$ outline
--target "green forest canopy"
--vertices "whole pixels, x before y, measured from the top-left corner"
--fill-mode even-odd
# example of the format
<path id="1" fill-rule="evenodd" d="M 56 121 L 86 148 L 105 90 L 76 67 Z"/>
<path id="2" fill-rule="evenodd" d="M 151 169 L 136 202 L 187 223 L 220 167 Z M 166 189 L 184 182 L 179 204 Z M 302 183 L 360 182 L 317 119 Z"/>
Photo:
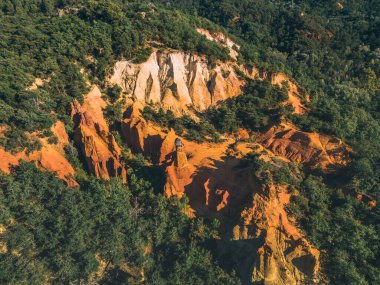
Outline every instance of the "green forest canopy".
<path id="1" fill-rule="evenodd" d="M 58 119 L 65 121 L 70 134 L 69 104 L 74 98 L 80 101 L 87 88 L 79 68 L 84 67 L 89 80 L 100 85 L 116 60 L 122 57 L 142 62 L 151 52 L 147 40 L 156 40 L 171 48 L 204 54 L 211 60 L 228 60 L 228 51 L 198 34 L 194 29 L 200 26 L 225 32 L 241 45 L 239 62 L 274 71 L 283 71 L 300 83 L 310 95 L 310 113 L 300 116 L 290 115 L 276 105 L 279 91 L 253 82 L 248 97 L 233 100 L 219 110 L 212 110 L 209 116 L 211 124 L 206 130 L 231 131 L 238 125 L 254 130 L 283 113 L 304 130 L 336 135 L 354 148 L 353 161 L 340 172 L 326 176 L 320 173 L 305 173 L 305 177 L 296 183 L 301 193 L 290 210 L 299 220 L 310 240 L 325 253 L 324 266 L 332 284 L 380 284 L 380 218 L 379 207 L 370 209 L 352 197 L 353 192 L 367 193 L 380 204 L 380 2 L 375 0 L 358 1 L 304 0 L 201 0 L 122 1 L 102 0 L 3 0 L 0 4 L 0 123 L 10 126 L 0 144 L 8 150 L 18 151 L 27 146 L 29 151 L 39 147 L 38 142 L 28 140 L 25 132 L 46 130 Z M 193 238 L 192 222 L 183 217 L 178 220 L 179 205 L 165 200 L 161 194 L 154 194 L 146 184 L 138 179 L 129 186 L 130 192 L 126 191 L 117 179 L 106 182 L 93 179 L 81 181 L 81 190 L 68 189 L 50 174 L 40 172 L 28 164 L 22 164 L 11 176 L 1 175 L 1 224 L 14 219 L 14 223 L 4 237 L 17 252 L 22 245 L 25 255 L 0 254 L 0 279 L 2 283 L 19 283 L 26 280 L 38 283 L 47 276 L 58 283 L 86 278 L 97 269 L 96 253 L 114 264 L 116 273 L 123 262 L 131 262 L 136 269 L 144 262 L 148 282 L 167 284 L 196 283 L 200 280 L 236 284 L 236 280 L 219 268 L 201 241 L 212 236 L 207 234 Z M 164 216 L 163 228 L 151 226 L 155 219 L 143 213 L 137 220 L 144 226 L 140 230 L 127 214 L 136 196 L 144 211 L 157 211 Z M 162 123 L 198 129 L 189 119 L 176 122 L 167 120 Z M 26 90 L 36 77 L 50 80 L 36 90 Z M 149 255 L 141 255 L 141 248 L 150 244 L 158 250 Z M 106 278 L 129 278 L 118 274 L 104 277 L 105 282 L 120 282 Z M 173 238 L 163 242 L 158 236 L 169 231 Z M 190 258 L 183 269 L 177 264 L 186 257 Z M 207 257 L 199 264 L 193 264 L 200 254 Z M 198 140 L 205 130 L 201 129 L 192 135 Z M 105 240 L 117 251 L 100 246 Z M 110 210 L 115 207 L 124 208 L 116 213 Z M 131 248 L 123 247 L 126 238 Z M 179 239 L 190 241 L 184 245 Z M 121 223 L 110 223 L 114 218 Z M 272 98 L 262 97 L 263 92 Z"/>
<path id="2" fill-rule="evenodd" d="M 1 236 L 1 240 L 7 244 L 7 254 L 0 254 L 0 284 L 42 284 L 48 281 L 54 284 L 78 284 L 92 279 L 105 284 L 137 284 L 144 278 L 147 284 L 239 284 L 238 280 L 224 272 L 213 259 L 210 252 L 204 248 L 205 241 L 217 235 L 216 225 L 207 225 L 200 219 L 191 219 L 183 214 L 185 204 L 175 199 L 166 199 L 163 194 L 156 194 L 149 183 L 130 171 L 128 189 L 118 177 L 107 181 L 94 178 L 81 182 L 81 189 L 70 188 L 52 174 L 38 170 L 32 163 L 23 163 L 10 175 L 0 174 L 0 207 L 0 223 L 6 226 L 6 231 Z M 100 260 L 110 266 L 103 276 L 95 278 L 95 274 L 99 269 Z"/>

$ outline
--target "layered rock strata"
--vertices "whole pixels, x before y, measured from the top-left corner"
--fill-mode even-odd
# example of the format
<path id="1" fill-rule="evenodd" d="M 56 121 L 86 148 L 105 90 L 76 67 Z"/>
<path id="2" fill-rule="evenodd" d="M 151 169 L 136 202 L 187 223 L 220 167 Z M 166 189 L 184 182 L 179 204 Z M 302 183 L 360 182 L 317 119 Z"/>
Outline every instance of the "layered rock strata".
<path id="1" fill-rule="evenodd" d="M 273 84 L 277 84 L 281 86 L 286 82 L 288 89 L 289 100 L 283 104 L 292 104 L 295 114 L 302 114 L 307 111 L 302 101 L 307 101 L 308 98 L 303 89 L 298 86 L 294 81 L 282 73 L 276 73 L 260 72 L 257 68 L 239 65 L 235 63 L 221 63 L 211 64 L 203 57 L 176 51 L 154 51 L 147 61 L 139 64 L 128 61 L 120 61 L 115 64 L 112 76 L 108 80 L 108 84 L 120 86 L 126 96 L 126 103 L 139 102 L 142 109 L 147 104 L 158 104 L 164 109 L 173 111 L 175 115 L 194 114 L 193 109 L 197 111 L 203 111 L 229 98 L 241 95 L 247 82 L 239 73 L 250 79 L 268 79 Z"/>

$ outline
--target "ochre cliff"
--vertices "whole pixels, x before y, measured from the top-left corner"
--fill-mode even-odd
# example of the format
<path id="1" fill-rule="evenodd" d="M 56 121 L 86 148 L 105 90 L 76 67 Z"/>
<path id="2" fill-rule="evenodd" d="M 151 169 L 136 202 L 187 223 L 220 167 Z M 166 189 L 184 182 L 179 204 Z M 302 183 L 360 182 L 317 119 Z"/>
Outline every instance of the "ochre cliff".
<path id="1" fill-rule="evenodd" d="M 264 284 L 302 284 L 316 281 L 319 273 L 319 252 L 311 245 L 307 241 L 300 230 L 295 226 L 295 222 L 288 219 L 285 207 L 290 198 L 286 187 L 274 185 L 264 187 L 257 178 L 249 165 L 242 164 L 242 157 L 249 152 L 253 151 L 259 153 L 265 149 L 257 143 L 239 142 L 231 138 L 222 143 L 197 143 L 180 138 L 184 145 L 183 149 L 176 150 L 174 141 L 177 137 L 173 130 L 165 131 L 141 118 L 138 121 L 138 111 L 130 113 L 137 116 L 133 119 L 125 119 L 125 126 L 131 123 L 136 128 L 134 134 L 143 134 L 140 138 L 134 138 L 134 142 L 142 151 L 146 151 L 146 142 L 155 141 L 149 147 L 151 152 L 157 151 L 160 155 L 156 157 L 156 162 L 166 169 L 166 184 L 164 188 L 165 195 L 181 197 L 186 194 L 189 199 L 189 208 L 187 212 L 191 215 L 214 217 L 220 220 L 222 224 L 222 238 L 218 243 L 218 254 L 222 260 L 227 258 L 243 279 L 244 285 L 252 282 L 264 282 Z M 264 159 L 268 161 L 277 156 L 267 149 Z M 248 135 L 241 129 L 237 137 L 245 139 Z M 284 156 L 283 163 L 290 161 Z"/>
<path id="2" fill-rule="evenodd" d="M 241 95 L 246 84 L 246 79 L 253 79 L 268 80 L 273 84 L 283 85 L 287 81 L 289 100 L 283 104 L 291 104 L 296 114 L 303 114 L 307 110 L 301 101 L 309 101 L 303 89 L 290 78 L 282 73 L 273 73 L 261 71 L 253 66 L 239 65 L 236 61 L 211 63 L 203 56 L 172 50 L 154 50 L 146 62 L 138 63 L 125 60 L 116 62 L 112 74 L 106 82 L 110 85 L 117 85 L 122 88 L 127 106 L 137 101 L 143 106 L 148 103 L 158 104 L 166 110 L 172 110 L 178 116 L 185 114 L 193 114 L 192 108 L 198 111 L 204 111 L 211 106 L 232 97 Z M 221 37 L 218 32 L 215 36 L 215 41 L 229 48 L 232 53 L 239 47 L 226 37 Z M 206 30 L 202 30 L 207 37 L 213 37 Z"/>
<path id="3" fill-rule="evenodd" d="M 309 244 L 299 229 L 290 221 L 284 208 L 289 201 L 291 195 L 287 193 L 286 187 L 271 185 L 262 187 L 259 191 L 253 195 L 249 202 L 244 208 L 241 213 L 240 220 L 233 228 L 232 238 L 235 242 L 231 242 L 232 252 L 232 258 L 238 263 L 241 258 L 247 258 L 247 251 L 251 253 L 249 258 L 252 262 L 253 271 L 247 271 L 247 264 L 242 264 L 241 270 L 241 274 L 248 284 L 256 282 L 263 282 L 268 285 L 287 284 L 317 284 L 319 272 L 319 251 Z M 222 251 L 229 247 L 221 247 Z"/>
<path id="4" fill-rule="evenodd" d="M 188 157 L 186 164 L 181 166 L 175 163 L 179 152 L 173 151 L 173 162 L 166 167 L 167 181 L 165 188 L 165 195 L 170 196 L 174 195 L 180 197 L 186 194 L 193 214 L 199 216 L 214 217 L 220 220 L 222 224 L 222 238 L 218 243 L 218 254 L 222 260 L 227 259 L 232 263 L 243 280 L 243 284 L 250 284 L 254 282 L 264 282 L 264 284 L 303 284 L 307 281 L 311 281 L 319 274 L 319 252 L 306 241 L 301 231 L 288 218 L 284 207 L 289 201 L 290 196 L 284 187 L 275 185 L 267 186 L 262 185 L 254 175 L 251 167 L 242 165 L 241 157 L 246 152 L 255 149 L 261 150 L 260 146 L 248 143 L 240 143 L 236 148 L 234 156 L 230 150 L 231 141 L 221 145 L 197 144 L 190 142 L 185 142 L 185 151 Z"/>
<path id="5" fill-rule="evenodd" d="M 121 123 L 121 131 L 124 139 L 129 147 L 135 152 L 141 153 L 150 158 L 154 163 L 158 163 L 160 160 L 160 147 L 163 141 L 163 134 L 159 128 L 155 126 L 151 123 L 146 121 L 142 116 L 140 110 L 140 104 L 138 103 L 126 109 L 126 117 Z"/>
<path id="6" fill-rule="evenodd" d="M 325 170 L 332 167 L 343 166 L 349 162 L 349 156 L 351 152 L 350 148 L 340 140 L 332 137 L 315 133 L 310 133 L 301 131 L 296 127 L 290 124 L 282 123 L 281 124 L 274 126 L 264 133 L 258 135 L 257 140 L 262 145 L 276 154 L 287 158 L 292 161 L 305 164 L 313 167 L 318 166 Z"/>
<path id="7" fill-rule="evenodd" d="M 81 106 L 76 100 L 72 104 L 72 118 L 75 124 L 74 131 L 74 140 L 79 148 L 87 166 L 89 172 L 94 175 L 104 179 L 108 179 L 113 176 L 117 176 L 122 178 L 126 183 L 126 171 L 124 166 L 121 161 L 121 150 L 110 132 L 106 121 L 103 115 L 103 110 L 106 106 L 106 102 L 101 97 L 101 91 L 97 86 L 93 86 L 88 94 L 84 96 L 84 102 Z"/>
<path id="8" fill-rule="evenodd" d="M 210 66 L 207 60 L 202 57 L 177 51 L 154 51 L 146 62 L 138 64 L 128 61 L 120 61 L 116 63 L 113 74 L 108 81 L 111 85 L 118 84 L 127 95 L 127 99 L 132 99 L 143 104 L 148 103 L 157 103 L 162 104 L 163 108 L 172 110 L 177 116 L 188 112 L 188 105 L 194 106 L 197 110 L 202 111 L 222 100 L 242 94 L 241 86 L 245 83 L 237 75 L 233 65 L 229 64 L 219 63 L 214 67 Z"/>
<path id="9" fill-rule="evenodd" d="M 57 139 L 57 143 L 49 143 L 48 139 L 46 138 L 39 139 L 42 145 L 41 149 L 27 154 L 25 150 L 19 153 L 15 154 L 6 151 L 0 147 L 0 169 L 9 174 L 11 165 L 18 165 L 20 160 L 33 161 L 41 169 L 55 173 L 58 177 L 62 179 L 70 186 L 77 186 L 78 184 L 73 178 L 75 171 L 66 158 L 64 149 L 69 143 L 68 136 L 66 132 L 64 124 L 59 121 L 52 126 L 51 130 Z M 32 134 L 30 135 L 36 136 L 36 134 Z"/>

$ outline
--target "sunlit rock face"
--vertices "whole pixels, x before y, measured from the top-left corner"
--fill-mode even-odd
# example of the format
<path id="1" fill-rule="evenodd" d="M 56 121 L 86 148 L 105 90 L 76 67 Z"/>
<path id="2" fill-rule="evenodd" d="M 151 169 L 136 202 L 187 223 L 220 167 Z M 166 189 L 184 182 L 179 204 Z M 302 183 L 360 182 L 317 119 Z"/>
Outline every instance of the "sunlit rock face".
<path id="1" fill-rule="evenodd" d="M 26 149 L 21 152 L 14 154 L 6 151 L 0 147 L 0 170 L 9 173 L 12 166 L 18 166 L 21 160 L 34 162 L 40 169 L 54 173 L 57 177 L 65 181 L 68 186 L 78 186 L 77 182 L 74 180 L 75 170 L 66 158 L 65 153 L 65 147 L 69 145 L 69 140 L 64 125 L 61 121 L 57 121 L 51 128 L 52 133 L 56 138 L 56 143 L 49 142 L 48 138 L 38 138 L 38 139 L 42 146 L 40 149 L 27 154 Z M 37 138 L 37 137 L 38 133 L 34 134 L 28 134 Z"/>
<path id="2" fill-rule="evenodd" d="M 258 154 L 265 149 L 257 143 L 243 142 L 237 143 L 235 152 L 231 152 L 230 146 L 236 144 L 235 138 L 231 138 L 221 143 L 197 143 L 181 138 L 184 145 L 177 149 L 175 142 L 178 137 L 173 130 L 166 132 L 151 123 L 138 118 L 139 113 L 135 111 L 130 114 L 137 117 L 125 121 L 126 126 L 131 123 L 137 130 L 133 133 L 142 137 L 132 140 L 144 152 L 148 151 L 159 153 L 156 161 L 165 169 L 166 177 L 166 183 L 164 187 L 164 194 L 168 197 L 176 196 L 180 198 L 186 195 L 189 200 L 189 207 L 185 212 L 190 216 L 201 216 L 220 219 L 222 226 L 221 239 L 218 243 L 217 255 L 222 259 L 228 259 L 228 264 L 233 264 L 244 284 L 251 284 L 257 282 L 265 284 L 301 284 L 318 282 L 319 266 L 319 251 L 308 242 L 294 220 L 290 219 L 285 210 L 291 196 L 288 192 L 286 187 L 277 185 L 264 185 L 255 177 L 254 172 L 249 166 L 241 166 L 241 158 L 255 148 Z M 268 151 L 263 159 L 268 160 L 279 157 L 275 153 Z M 290 161 L 284 155 L 283 162 Z"/>
<path id="3" fill-rule="evenodd" d="M 258 136 L 258 142 L 260 143 L 266 148 L 272 151 L 276 154 L 287 158 L 292 161 L 304 164 L 313 167 L 319 167 L 324 170 L 333 169 L 347 164 L 350 160 L 351 149 L 344 143 L 340 140 L 331 136 L 323 135 L 313 132 L 304 132 L 292 124 L 282 123 L 272 127 L 266 132 Z"/>
<path id="4" fill-rule="evenodd" d="M 93 86 L 90 92 L 84 98 L 84 102 L 81 106 L 76 100 L 72 104 L 72 117 L 75 125 L 74 130 L 74 139 L 84 159 L 89 172 L 97 177 L 108 179 L 113 176 L 120 176 L 126 183 L 126 171 L 121 161 L 121 150 L 110 132 L 106 121 L 103 115 L 103 110 L 106 106 L 106 102 L 102 99 L 100 90 L 97 86 Z"/>
<path id="5" fill-rule="evenodd" d="M 127 97 L 144 104 L 149 103 L 159 103 L 164 109 L 171 110 L 178 115 L 187 113 L 189 105 L 199 111 L 203 111 L 222 100 L 242 94 L 241 87 L 245 84 L 244 80 L 240 79 L 236 72 L 233 64 L 219 63 L 212 65 L 204 58 L 199 56 L 176 51 L 157 51 L 152 53 L 148 60 L 144 63 L 136 64 L 129 61 L 120 61 L 116 63 L 113 74 L 108 81 L 111 85 L 118 84 L 127 95 Z"/>
<path id="6" fill-rule="evenodd" d="M 177 51 L 154 51 L 146 62 L 137 64 L 130 61 L 120 61 L 115 64 L 112 74 L 107 81 L 109 85 L 118 85 L 126 96 L 126 104 L 133 102 L 139 102 L 142 108 L 149 103 L 157 104 L 164 109 L 173 111 L 176 116 L 180 116 L 184 114 L 192 114 L 196 111 L 203 111 L 227 99 L 243 94 L 248 79 L 269 80 L 273 85 L 277 84 L 281 86 L 286 82 L 288 87 L 288 101 L 283 103 L 292 105 L 295 114 L 302 114 L 307 111 L 302 102 L 309 100 L 302 89 L 292 80 L 283 73 L 276 73 L 260 72 L 256 67 L 239 65 L 235 62 L 224 62 L 211 63 L 204 57 Z"/>

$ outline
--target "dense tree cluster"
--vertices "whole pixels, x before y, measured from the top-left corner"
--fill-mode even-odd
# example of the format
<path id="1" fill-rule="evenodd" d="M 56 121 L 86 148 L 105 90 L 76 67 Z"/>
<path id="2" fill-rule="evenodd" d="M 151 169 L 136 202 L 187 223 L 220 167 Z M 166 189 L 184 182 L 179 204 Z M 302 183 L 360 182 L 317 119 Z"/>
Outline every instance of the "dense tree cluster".
<path id="1" fill-rule="evenodd" d="M 308 173 L 289 167 L 275 168 L 258 160 L 256 156 L 248 156 L 241 162 L 250 164 L 264 182 L 286 184 L 300 191 L 289 211 L 298 218 L 309 239 L 323 251 L 322 265 L 332 284 L 380 284 L 379 259 L 380 219 L 379 206 L 372 208 L 355 198 L 357 193 L 365 193 L 380 205 L 380 2 L 373 0 L 360 1 L 310 0 L 164 0 L 142 1 L 101 0 L 4 0 L 0 4 L 0 125 L 2 129 L 0 144 L 8 150 L 21 151 L 26 147 L 31 151 L 40 147 L 40 142 L 27 134 L 37 132 L 40 137 L 52 136 L 49 127 L 58 119 L 64 121 L 70 134 L 70 103 L 74 100 L 81 102 L 89 81 L 101 85 L 116 60 L 122 58 L 141 62 L 151 54 L 151 45 L 205 54 L 210 60 L 210 64 L 217 60 L 229 60 L 228 50 L 206 39 L 195 31 L 196 26 L 223 31 L 241 46 L 238 63 L 253 64 L 267 71 L 282 71 L 297 80 L 310 96 L 309 111 L 306 115 L 294 115 L 281 103 L 287 100 L 286 90 L 265 81 L 250 81 L 242 96 L 231 99 L 201 115 L 202 121 L 198 123 L 187 116 L 176 119 L 171 112 L 146 108 L 143 116 L 193 140 L 219 141 L 219 133 L 236 131 L 239 126 L 256 132 L 284 116 L 305 130 L 335 135 L 353 147 L 352 162 L 336 174 Z M 137 176 L 147 173 L 147 167 L 133 166 L 127 191 L 117 178 L 107 182 L 91 178 L 82 170 L 74 146 L 68 146 L 67 156 L 76 168 L 81 189 L 68 188 L 50 174 L 38 171 L 31 164 L 23 164 L 10 175 L 0 174 L 0 222 L 7 229 L 1 236 L 2 245 L 6 243 L 8 253 L 0 255 L 0 284 L 41 283 L 47 280 L 59 284 L 71 282 L 78 283 L 95 277 L 103 283 L 120 284 L 141 278 L 141 268 L 148 284 L 237 284 L 236 280 L 220 269 L 204 246 L 204 241 L 216 233 L 199 220 L 191 221 L 181 214 L 182 203 L 165 199 Z M 122 116 L 119 101 L 120 89 L 102 86 L 105 97 L 112 103 L 104 112 L 113 132 Z M 95 275 L 101 259 L 108 265 L 102 277 Z M 45 83 L 37 89 L 29 89 L 37 76 Z M 155 181 L 162 174 L 149 172 L 146 178 Z"/>
<path id="2" fill-rule="evenodd" d="M 207 21 L 176 11 L 160 9 L 150 3 L 138 1 L 125 2 L 125 1 L 94 0 L 72 1 L 38 0 L 29 1 L 8 0 L 0 2 L 0 19 L 2 26 L 0 33 L 0 73 L 4 76 L 0 76 L 0 123 L 8 125 L 7 139 L 0 142 L 8 150 L 20 151 L 25 147 L 39 147 L 24 133 L 48 129 L 57 118 L 68 122 L 69 107 L 68 103 L 74 99 L 81 99 L 86 89 L 85 81 L 79 70 L 84 67 L 92 82 L 103 81 L 116 59 L 124 58 L 136 61 L 144 61 L 151 53 L 151 48 L 147 45 L 147 41 L 156 41 L 168 47 L 205 54 L 211 60 L 228 60 L 228 50 L 206 39 L 195 31 L 196 26 Z M 45 84 L 36 90 L 26 90 L 33 82 L 36 77 L 46 80 Z M 20 137 L 24 138 L 21 140 L 14 139 Z"/>
<path id="3" fill-rule="evenodd" d="M 117 177 L 107 181 L 92 178 L 80 182 L 81 188 L 69 188 L 52 174 L 38 170 L 33 164 L 23 163 L 10 175 L 0 174 L 0 223 L 2 228 L 0 262 L 0 284 L 42 284 L 48 282 L 55 284 L 83 284 L 83 282 L 96 281 L 100 284 L 137 284 L 143 280 L 148 284 L 238 284 L 239 280 L 220 269 L 205 246 L 205 242 L 217 234 L 215 225 L 207 225 L 200 219 L 191 219 L 182 213 L 186 204 L 175 199 L 167 199 L 161 194 L 155 194 L 151 185 L 136 174 L 130 172 L 129 186 L 125 186 Z"/>
<path id="4" fill-rule="evenodd" d="M 197 122 L 187 114 L 179 118 L 174 116 L 173 112 L 169 110 L 165 111 L 160 107 L 157 111 L 154 107 L 146 106 L 143 111 L 143 117 L 147 120 L 154 122 L 167 129 L 173 129 L 177 134 L 182 136 L 189 140 L 200 142 L 207 141 L 217 142 L 221 141 L 220 135 L 215 128 L 209 121 L 204 118 Z"/>
<path id="5" fill-rule="evenodd" d="M 380 214 L 379 207 L 370 208 L 365 202 L 359 200 L 354 196 L 344 194 L 341 189 L 329 189 L 321 177 L 311 175 L 301 182 L 299 189 L 301 190 L 301 195 L 295 197 L 290 205 L 290 212 L 296 217 L 308 234 L 310 241 L 323 251 L 327 251 L 328 255 L 324 262 L 324 271 L 329 276 L 331 284 L 378 284 L 380 281 L 380 266 L 379 262 L 380 258 Z"/>
<path id="6" fill-rule="evenodd" d="M 236 131 L 240 127 L 256 131 L 277 121 L 281 116 L 290 113 L 293 107 L 284 105 L 288 98 L 287 90 L 286 87 L 272 86 L 268 80 L 261 81 L 257 79 L 258 80 L 249 80 L 247 85 L 244 89 L 244 93 L 240 96 L 226 100 L 221 106 L 213 107 L 204 114 L 216 128 L 222 132 L 231 132 Z"/>

